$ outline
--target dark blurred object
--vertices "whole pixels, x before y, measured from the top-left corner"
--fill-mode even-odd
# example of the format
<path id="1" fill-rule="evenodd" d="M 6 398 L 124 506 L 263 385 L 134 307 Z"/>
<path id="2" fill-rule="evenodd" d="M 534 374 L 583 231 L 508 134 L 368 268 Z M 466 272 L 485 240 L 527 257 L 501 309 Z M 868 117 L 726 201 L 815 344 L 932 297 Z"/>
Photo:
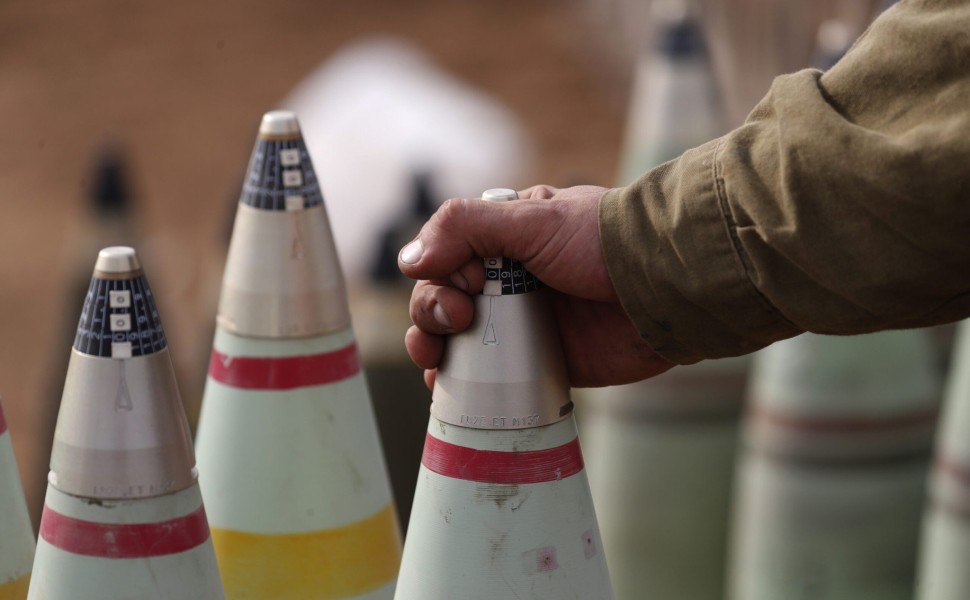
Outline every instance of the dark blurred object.
<path id="1" fill-rule="evenodd" d="M 657 48 L 658 52 L 672 60 L 695 57 L 707 54 L 706 45 L 698 23 L 685 12 L 661 26 Z"/>
<path id="2" fill-rule="evenodd" d="M 124 220 L 130 211 L 130 192 L 125 172 L 125 166 L 119 146 L 111 145 L 103 150 L 95 167 L 95 177 L 90 196 L 91 207 L 98 218 L 107 220 L 114 219 Z"/>
<path id="3" fill-rule="evenodd" d="M 401 248 L 416 237 L 422 226 L 435 212 L 437 204 L 432 197 L 430 173 L 424 172 L 415 172 L 412 178 L 412 187 L 408 214 L 391 224 L 380 234 L 378 253 L 370 271 L 370 280 L 378 284 L 399 283 L 406 280 L 398 268 L 397 257 Z"/>

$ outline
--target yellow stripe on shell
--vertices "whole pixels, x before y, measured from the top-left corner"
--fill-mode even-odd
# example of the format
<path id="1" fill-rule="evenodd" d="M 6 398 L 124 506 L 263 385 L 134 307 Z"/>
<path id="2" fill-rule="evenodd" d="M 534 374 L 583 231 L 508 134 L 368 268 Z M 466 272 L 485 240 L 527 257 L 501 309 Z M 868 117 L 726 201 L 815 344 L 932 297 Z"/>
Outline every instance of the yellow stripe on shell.
<path id="1" fill-rule="evenodd" d="M 21 578 L 4 583 L 0 583 L 0 600 L 25 600 L 27 597 L 30 579 L 29 573 Z"/>
<path id="2" fill-rule="evenodd" d="M 307 533 L 285 534 L 256 534 L 212 527 L 211 533 L 228 600 L 272 597 L 278 600 L 335 600 L 357 596 L 382 587 L 395 578 L 399 570 L 401 554 L 401 538 L 394 506 L 390 504 L 373 516 L 344 527 Z"/>

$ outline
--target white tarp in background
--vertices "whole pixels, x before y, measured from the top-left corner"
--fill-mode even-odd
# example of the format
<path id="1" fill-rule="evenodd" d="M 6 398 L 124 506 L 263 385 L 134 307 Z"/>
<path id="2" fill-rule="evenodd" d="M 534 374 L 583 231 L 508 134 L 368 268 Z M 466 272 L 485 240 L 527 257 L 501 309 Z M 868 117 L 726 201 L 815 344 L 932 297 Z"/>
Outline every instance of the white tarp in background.
<path id="1" fill-rule="evenodd" d="M 414 171 L 431 172 L 435 196 L 441 200 L 450 197 L 478 197 L 483 190 L 495 187 L 522 187 L 529 184 L 534 153 L 531 136 L 524 131 L 517 118 L 496 100 L 441 70 L 415 45 L 398 39 L 373 38 L 353 44 L 331 57 L 294 89 L 281 105 L 297 113 L 322 187 L 342 263 L 349 280 L 363 279 L 375 257 L 379 236 L 393 220 L 407 214 Z"/>

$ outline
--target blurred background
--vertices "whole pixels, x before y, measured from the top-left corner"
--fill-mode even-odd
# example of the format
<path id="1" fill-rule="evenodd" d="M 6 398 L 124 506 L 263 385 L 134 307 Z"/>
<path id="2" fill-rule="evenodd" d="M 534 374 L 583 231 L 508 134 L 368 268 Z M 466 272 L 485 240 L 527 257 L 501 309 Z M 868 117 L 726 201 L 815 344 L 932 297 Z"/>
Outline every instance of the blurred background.
<path id="1" fill-rule="evenodd" d="M 123 2 L 100 0 L 7 0 L 0 4 L 0 112 L 4 117 L 0 164 L 0 390 L 34 522 L 40 514 L 51 435 L 72 338 L 97 249 L 103 244 L 137 244 L 160 305 L 189 418 L 196 419 L 208 360 L 223 259 L 238 195 L 262 112 L 280 107 L 297 109 L 320 178 L 351 289 L 351 306 L 367 367 L 385 378 L 370 383 L 383 421 L 404 417 L 424 427 L 429 399 L 402 352 L 409 284 L 396 280 L 393 257 L 430 212 L 449 196 L 475 196 L 487 187 L 628 183 L 619 166 L 637 102 L 637 64 L 657 48 L 659 23 L 685 8 L 681 3 L 641 0 L 360 0 L 352 3 L 329 0 Z M 722 119 L 714 136 L 740 123 L 778 74 L 818 64 L 819 26 L 828 21 L 831 45 L 845 46 L 860 33 L 885 3 L 867 0 L 698 0 L 687 7 L 705 32 Z M 403 471 L 393 476 L 412 483 L 418 463 L 409 456 Z"/>

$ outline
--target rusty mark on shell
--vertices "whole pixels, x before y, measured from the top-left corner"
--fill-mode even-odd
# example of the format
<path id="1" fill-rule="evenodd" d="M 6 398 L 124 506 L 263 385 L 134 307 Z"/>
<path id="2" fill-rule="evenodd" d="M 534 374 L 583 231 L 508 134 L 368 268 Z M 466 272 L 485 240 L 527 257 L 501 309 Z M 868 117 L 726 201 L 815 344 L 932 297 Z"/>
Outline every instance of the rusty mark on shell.
<path id="1" fill-rule="evenodd" d="M 555 546 L 546 546 L 522 553 L 523 565 L 524 570 L 527 575 L 534 575 L 538 573 L 546 573 L 560 569 L 560 565 L 557 558 L 557 551 Z"/>
<path id="2" fill-rule="evenodd" d="M 584 551 L 585 558 L 588 560 L 594 557 L 598 554 L 598 549 L 595 544 L 592 529 L 591 529 L 584 532 L 581 537 Z"/>
<path id="3" fill-rule="evenodd" d="M 489 556 L 490 562 L 494 563 L 498 561 L 504 553 L 509 532 L 503 532 L 489 538 L 488 542 L 489 544 L 490 554 Z"/>
<path id="4" fill-rule="evenodd" d="M 520 492 L 520 486 L 516 484 L 500 484 L 484 483 L 476 486 L 475 497 L 480 502 L 493 502 L 500 508 L 505 506 L 509 501 L 517 497 Z M 517 509 L 520 505 L 521 506 L 521 502 L 513 508 Z"/>
<path id="5" fill-rule="evenodd" d="M 559 565 L 556 556 L 556 551 L 555 547 L 545 547 L 537 550 L 536 555 L 536 568 L 538 572 L 546 572 L 555 570 L 559 568 Z"/>

